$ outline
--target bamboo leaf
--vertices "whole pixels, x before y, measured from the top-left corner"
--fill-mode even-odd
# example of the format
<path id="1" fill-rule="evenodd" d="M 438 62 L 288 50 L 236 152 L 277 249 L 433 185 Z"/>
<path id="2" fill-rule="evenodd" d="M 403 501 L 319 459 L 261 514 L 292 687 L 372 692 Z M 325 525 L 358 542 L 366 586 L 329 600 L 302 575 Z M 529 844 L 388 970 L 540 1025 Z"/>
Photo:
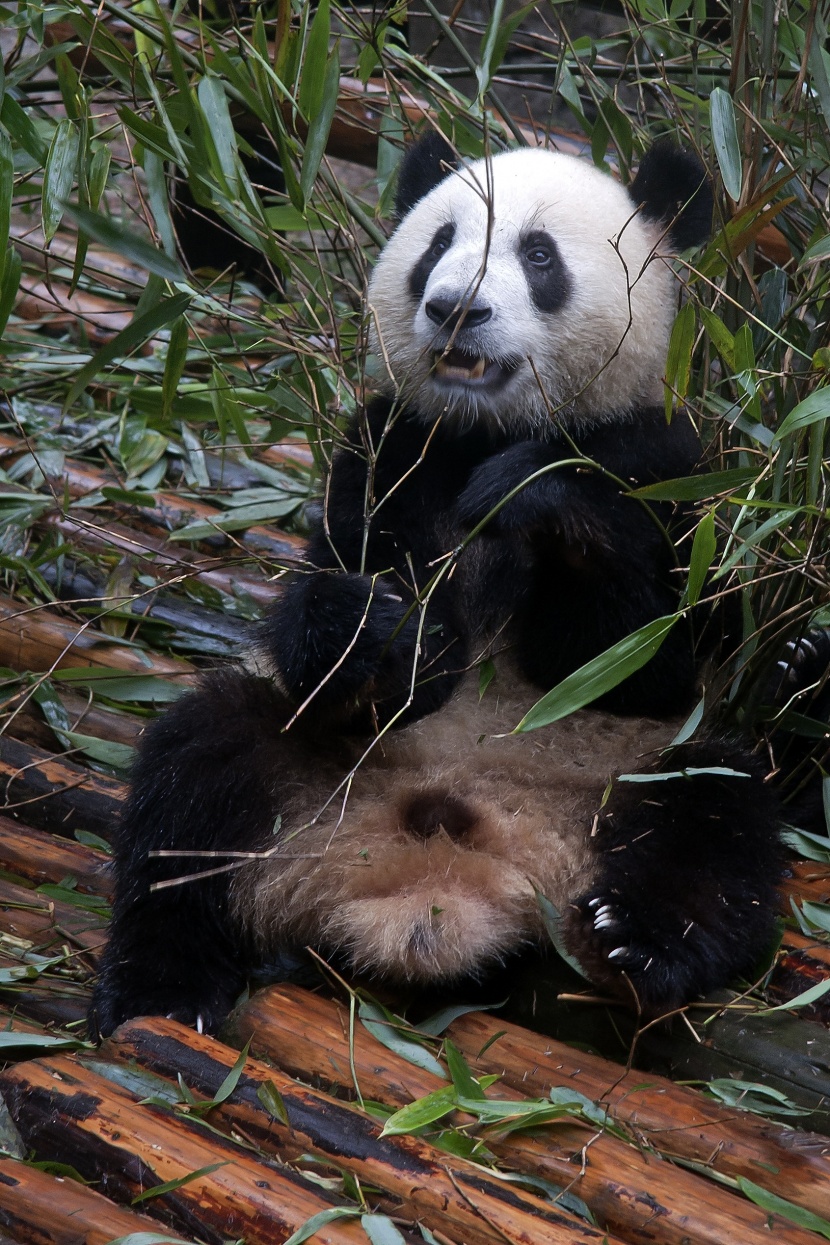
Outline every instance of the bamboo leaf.
<path id="1" fill-rule="evenodd" d="M 341 1219 L 359 1216 L 363 1213 L 359 1208 L 341 1207 L 333 1207 L 317 1213 L 300 1226 L 291 1236 L 284 1241 L 282 1245 L 302 1245 L 312 1237 L 322 1228 Z"/>
<path id="2" fill-rule="evenodd" d="M 52 239 L 64 214 L 67 199 L 71 191 L 77 167 L 79 147 L 79 134 L 76 125 L 65 117 L 57 126 L 48 154 L 44 170 L 42 194 L 42 224 L 44 237 L 47 243 Z"/>
<path id="3" fill-rule="evenodd" d="M 326 94 L 327 63 L 329 56 L 330 24 L 330 0 L 321 0 L 311 23 L 307 39 L 298 95 L 298 105 L 304 117 L 310 124 L 321 108 Z"/>
<path id="4" fill-rule="evenodd" d="M 778 1215 L 822 1236 L 826 1239 L 830 1239 L 830 1223 L 807 1209 L 790 1202 L 756 1184 L 745 1177 L 739 1176 L 737 1182 L 740 1189 L 747 1197 L 766 1212 Z"/>
<path id="5" fill-rule="evenodd" d="M 713 510 L 709 510 L 697 526 L 692 548 L 687 586 L 687 598 L 689 605 L 697 604 L 716 551 L 715 518 Z"/>
<path id="6" fill-rule="evenodd" d="M 231 1160 L 226 1160 L 207 1165 L 183 1176 L 158 1185 L 139 1194 L 131 1200 L 131 1205 L 137 1205 L 151 1199 L 166 1195 L 229 1164 Z"/>
<path id="7" fill-rule="evenodd" d="M 770 1011 L 791 1010 L 810 1005 L 825 995 L 830 989 L 830 976 L 805 991 L 781 1004 L 768 1009 Z"/>
<path id="8" fill-rule="evenodd" d="M 687 396 L 691 367 L 692 353 L 694 344 L 696 320 L 694 305 L 686 302 L 676 317 L 670 339 L 666 367 L 665 411 L 667 420 L 671 418 L 674 395 L 681 400 Z"/>
<path id="9" fill-rule="evenodd" d="M 162 383 L 162 416 L 165 421 L 169 419 L 179 383 L 183 373 L 187 355 L 189 335 L 187 323 L 183 315 L 173 324 L 168 345 Z"/>
<path id="10" fill-rule="evenodd" d="M 753 481 L 757 477 L 754 468 L 732 468 L 724 471 L 702 472 L 696 475 L 664 481 L 642 487 L 632 491 L 631 495 L 648 500 L 697 501 L 708 499 L 723 493 L 730 493 Z"/>
<path id="11" fill-rule="evenodd" d="M 67 213 L 91 238 L 147 271 L 172 282 L 185 282 L 184 272 L 176 261 L 136 234 L 129 227 L 118 224 L 110 218 L 97 212 L 75 206 L 67 208 Z"/>
<path id="12" fill-rule="evenodd" d="M 715 87 L 709 96 L 710 120 L 714 149 L 726 191 L 734 201 L 739 200 L 742 186 L 742 165 L 737 133 L 734 105 L 730 95 L 720 87 Z"/>
<path id="13" fill-rule="evenodd" d="M 22 273 L 22 262 L 18 251 L 13 247 L 9 247 L 6 254 L 0 281 L 0 335 L 2 335 L 5 329 L 16 299 Z"/>
<path id="14" fill-rule="evenodd" d="M 326 146 L 337 102 L 340 76 L 339 46 L 335 45 L 327 61 L 322 100 L 319 108 L 314 115 L 310 118 L 301 171 L 300 186 L 305 201 L 310 196 Z"/>
<path id="15" fill-rule="evenodd" d="M 681 616 L 673 613 L 653 620 L 629 635 L 567 677 L 536 703 L 522 719 L 512 733 L 524 733 L 558 721 L 595 700 L 641 668 L 657 651 Z"/>
<path id="16" fill-rule="evenodd" d="M 385 1121 L 380 1137 L 408 1134 L 414 1132 L 430 1123 L 442 1118 L 456 1108 L 458 1101 L 458 1092 L 454 1084 L 435 1091 L 418 1099 L 395 1112 Z"/>
<path id="17" fill-rule="evenodd" d="M 421 1069 L 432 1073 L 446 1081 L 446 1074 L 441 1064 L 425 1046 L 402 1033 L 388 1017 L 384 1011 L 367 1000 L 362 1000 L 359 1009 L 359 1017 L 365 1028 L 384 1046 Z"/>
<path id="18" fill-rule="evenodd" d="M 779 443 L 787 436 L 796 431 L 826 419 L 830 416 L 830 386 L 826 386 L 816 390 L 796 406 L 785 418 L 779 426 L 773 438 L 773 443 Z"/>
<path id="19" fill-rule="evenodd" d="M 0 126 L 0 281 L 2 278 L 8 245 L 9 231 L 14 183 L 14 165 L 11 141 L 7 132 Z"/>

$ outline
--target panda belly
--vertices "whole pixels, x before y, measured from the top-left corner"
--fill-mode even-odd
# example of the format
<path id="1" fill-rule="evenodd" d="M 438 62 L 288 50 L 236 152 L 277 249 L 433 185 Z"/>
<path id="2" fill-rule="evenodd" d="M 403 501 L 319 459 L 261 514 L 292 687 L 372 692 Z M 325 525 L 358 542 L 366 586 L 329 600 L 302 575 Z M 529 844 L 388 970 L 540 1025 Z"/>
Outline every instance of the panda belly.
<path id="1" fill-rule="evenodd" d="M 358 753 L 337 765 L 329 762 L 281 825 L 279 851 L 239 872 L 231 901 L 237 920 L 266 957 L 278 948 L 308 944 L 344 958 L 355 971 L 424 985 L 478 974 L 513 951 L 545 937 L 535 892 L 540 891 L 560 912 L 589 889 L 596 869 L 590 831 L 608 781 L 619 773 L 637 768 L 675 733 L 669 724 L 585 711 L 525 736 L 508 735 L 539 694 L 517 679 L 496 679 L 479 702 L 477 678 L 472 675 L 443 710 L 375 742 L 357 765 Z"/>

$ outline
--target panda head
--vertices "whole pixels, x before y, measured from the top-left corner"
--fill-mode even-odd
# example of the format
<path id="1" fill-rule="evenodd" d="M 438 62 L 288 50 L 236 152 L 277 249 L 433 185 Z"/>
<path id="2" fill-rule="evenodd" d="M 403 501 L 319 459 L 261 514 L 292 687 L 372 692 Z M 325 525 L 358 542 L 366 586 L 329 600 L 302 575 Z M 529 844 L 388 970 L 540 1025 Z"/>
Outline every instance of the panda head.
<path id="1" fill-rule="evenodd" d="M 669 256 L 708 237 L 713 204 L 705 172 L 695 156 L 661 140 L 648 152 L 632 185 L 626 188 L 582 158 L 535 148 L 518 149 L 461 166 L 442 136 L 431 134 L 411 148 L 402 165 L 396 206 L 401 221 L 381 254 L 370 283 L 368 297 L 372 346 L 381 361 L 386 392 L 399 396 L 426 422 L 441 418 L 531 429 L 545 426 L 553 416 L 571 425 L 623 419 L 662 400 L 662 379 L 676 296 Z"/>

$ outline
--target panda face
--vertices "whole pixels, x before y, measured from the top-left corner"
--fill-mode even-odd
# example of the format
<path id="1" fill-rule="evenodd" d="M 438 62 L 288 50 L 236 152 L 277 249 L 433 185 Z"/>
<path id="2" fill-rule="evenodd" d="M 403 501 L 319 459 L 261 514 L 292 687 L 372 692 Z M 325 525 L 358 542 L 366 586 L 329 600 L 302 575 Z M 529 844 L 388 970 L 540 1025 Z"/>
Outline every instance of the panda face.
<path id="1" fill-rule="evenodd" d="M 510 152 L 472 164 L 445 178 L 409 211 L 383 251 L 369 287 L 372 344 L 385 365 L 387 390 L 400 395 L 428 422 L 441 418 L 491 422 L 497 426 L 539 428 L 554 418 L 573 423 L 625 418 L 643 406 L 659 403 L 673 301 L 671 269 L 656 255 L 664 230 L 638 213 L 626 189 L 579 158 L 534 149 Z"/>

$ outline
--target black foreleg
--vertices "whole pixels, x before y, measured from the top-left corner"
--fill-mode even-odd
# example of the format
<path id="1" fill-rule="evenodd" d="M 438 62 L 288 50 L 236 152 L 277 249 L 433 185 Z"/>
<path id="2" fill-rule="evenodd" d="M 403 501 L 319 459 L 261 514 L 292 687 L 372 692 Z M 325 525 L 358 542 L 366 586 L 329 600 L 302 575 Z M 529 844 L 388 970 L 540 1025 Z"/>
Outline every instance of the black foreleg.
<path id="1" fill-rule="evenodd" d="M 596 884 L 566 914 L 569 946 L 592 979 L 650 1008 L 675 1006 L 725 984 L 754 967 L 771 941 L 782 860 L 776 801 L 760 778 L 756 760 L 736 745 L 715 741 L 702 741 L 675 748 L 660 768 L 667 776 L 644 782 L 617 782 L 598 820 L 593 840 L 597 862 Z"/>
<path id="2" fill-rule="evenodd" d="M 204 856 L 155 857 L 155 851 L 213 852 L 254 850 L 270 832 L 281 804 L 279 760 L 291 748 L 279 731 L 289 714 L 283 698 L 265 681 L 230 669 L 208 677 L 201 689 L 183 698 L 149 729 L 142 745 L 116 844 L 116 896 L 109 942 L 103 959 L 90 1017 L 92 1030 L 104 1036 L 125 1019 L 142 1014 L 166 1014 L 214 1030 L 243 986 L 251 952 L 230 922 L 228 906 L 231 873 L 222 873 L 194 881 L 175 881 L 226 864 L 228 858 Z M 157 883 L 171 881 L 172 886 L 152 890 Z"/>

